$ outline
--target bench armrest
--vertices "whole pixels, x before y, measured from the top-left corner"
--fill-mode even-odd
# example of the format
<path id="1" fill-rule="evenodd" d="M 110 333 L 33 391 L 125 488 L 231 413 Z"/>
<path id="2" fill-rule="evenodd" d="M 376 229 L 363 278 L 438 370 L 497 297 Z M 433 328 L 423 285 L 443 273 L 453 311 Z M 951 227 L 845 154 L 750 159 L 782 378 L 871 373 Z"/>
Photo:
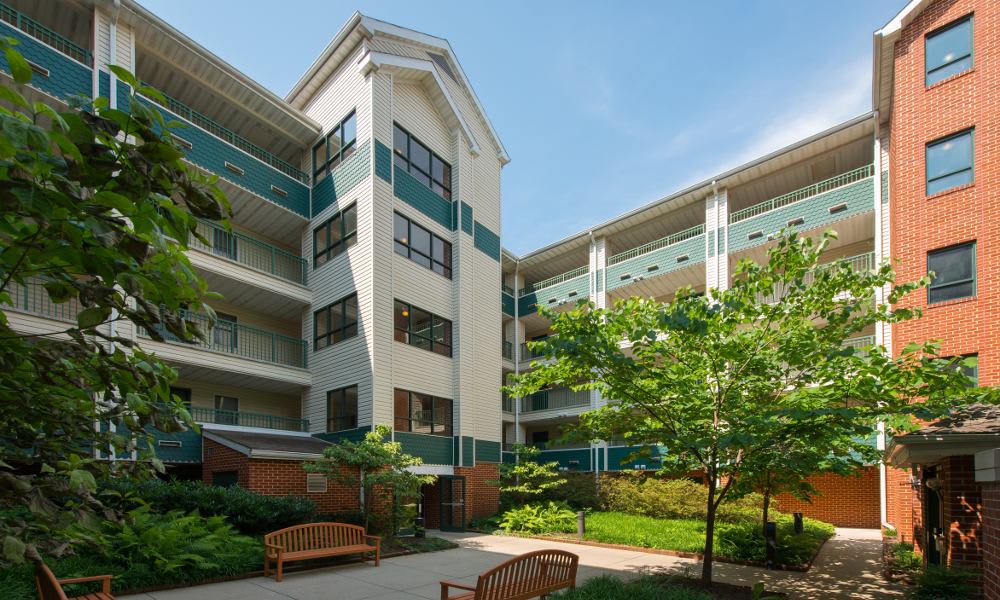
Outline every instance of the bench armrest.
<path id="1" fill-rule="evenodd" d="M 283 546 L 267 543 L 265 541 L 264 546 L 266 555 L 268 550 L 276 551 L 271 556 L 280 556 L 283 552 L 284 549 Z"/>
<path id="2" fill-rule="evenodd" d="M 381 536 L 373 535 L 365 535 L 366 540 L 374 540 L 376 546 L 379 546 L 381 542 L 382 538 Z"/>
<path id="3" fill-rule="evenodd" d="M 475 591 L 477 587 L 451 581 L 443 580 L 440 581 L 441 589 L 441 600 L 448 600 L 448 588 L 452 587 L 455 588 L 470 591 Z"/>
<path id="4" fill-rule="evenodd" d="M 110 594 L 110 585 L 113 575 L 97 575 L 95 576 L 79 577 L 73 578 L 57 579 L 59 585 L 77 584 L 81 583 L 96 582 L 101 581 L 102 594 Z"/>

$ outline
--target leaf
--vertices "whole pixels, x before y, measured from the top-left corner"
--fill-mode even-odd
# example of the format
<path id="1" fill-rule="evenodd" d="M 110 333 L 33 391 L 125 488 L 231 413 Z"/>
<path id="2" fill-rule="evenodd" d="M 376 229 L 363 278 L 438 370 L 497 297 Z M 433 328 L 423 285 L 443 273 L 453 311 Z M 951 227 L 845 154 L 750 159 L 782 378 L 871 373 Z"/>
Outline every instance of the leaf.
<path id="1" fill-rule="evenodd" d="M 77 493 L 92 492 L 96 490 L 96 482 L 93 474 L 87 471 L 76 469 L 69 472 L 69 483 L 72 490 Z"/>
<path id="2" fill-rule="evenodd" d="M 78 325 L 80 329 L 89 329 L 97 326 L 103 323 L 110 317 L 111 311 L 111 307 L 91 307 L 80 312 L 77 318 Z"/>
<path id="3" fill-rule="evenodd" d="M 108 65 L 108 67 L 115 75 L 118 79 L 135 89 L 140 87 L 140 83 L 130 71 L 118 65 Z"/>
<path id="4" fill-rule="evenodd" d="M 15 81 L 19 84 L 26 84 L 31 81 L 33 72 L 29 64 L 18 51 L 13 48 L 6 48 L 5 54 L 11 73 Z"/>
<path id="5" fill-rule="evenodd" d="M 26 545 L 20 540 L 8 534 L 4 539 L 3 548 L 3 554 L 4 558 L 13 563 L 19 563 L 23 562 Z"/>

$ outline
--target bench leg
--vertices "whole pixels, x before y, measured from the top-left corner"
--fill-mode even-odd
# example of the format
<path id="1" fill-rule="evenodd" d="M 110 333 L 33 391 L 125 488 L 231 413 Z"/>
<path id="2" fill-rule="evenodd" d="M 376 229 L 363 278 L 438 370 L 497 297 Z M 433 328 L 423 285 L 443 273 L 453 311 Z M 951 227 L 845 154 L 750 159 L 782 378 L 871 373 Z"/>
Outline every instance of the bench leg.
<path id="1" fill-rule="evenodd" d="M 375 566 L 378 567 L 380 563 L 380 547 L 377 546 L 375 552 Z"/>
<path id="2" fill-rule="evenodd" d="M 283 562 L 280 556 L 277 560 L 276 575 L 276 582 L 283 582 Z"/>

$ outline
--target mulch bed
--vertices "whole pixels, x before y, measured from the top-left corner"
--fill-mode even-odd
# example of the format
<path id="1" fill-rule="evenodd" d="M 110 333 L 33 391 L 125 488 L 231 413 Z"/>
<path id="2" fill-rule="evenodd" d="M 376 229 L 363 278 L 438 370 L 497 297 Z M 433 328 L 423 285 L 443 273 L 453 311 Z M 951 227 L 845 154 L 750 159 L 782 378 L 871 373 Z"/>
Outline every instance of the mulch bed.
<path id="1" fill-rule="evenodd" d="M 704 591 L 710 592 L 713 596 L 719 600 L 753 600 L 752 588 L 747 587 L 717 582 L 707 585 L 699 580 L 687 578 L 673 577 L 663 577 L 663 586 L 669 588 L 682 588 L 691 590 Z M 764 595 L 770 595 L 785 598 L 786 594 L 771 592 L 767 591 Z"/>

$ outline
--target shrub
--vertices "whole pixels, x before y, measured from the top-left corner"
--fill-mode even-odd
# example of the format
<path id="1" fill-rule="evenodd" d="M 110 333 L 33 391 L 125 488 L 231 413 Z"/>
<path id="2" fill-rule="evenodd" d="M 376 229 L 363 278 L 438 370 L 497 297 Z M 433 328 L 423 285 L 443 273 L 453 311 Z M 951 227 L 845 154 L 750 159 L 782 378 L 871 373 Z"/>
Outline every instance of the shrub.
<path id="1" fill-rule="evenodd" d="M 953 568 L 931 565 L 917 579 L 916 585 L 912 590 L 909 597 L 914 600 L 963 600 L 979 597 L 977 587 L 974 583 L 981 574 L 970 569 Z"/>
<path id="2" fill-rule="evenodd" d="M 606 575 L 591 579 L 575 590 L 563 592 L 553 596 L 554 599 L 563 600 L 711 600 L 716 597 L 709 592 L 689 589 L 679 586 L 672 586 L 653 577 L 644 577 L 630 582 L 626 582 L 616 577 Z"/>
<path id="3" fill-rule="evenodd" d="M 601 500 L 596 480 L 593 473 L 577 473 L 565 472 L 561 474 L 565 479 L 565 483 L 557 488 L 545 491 L 539 498 L 543 501 L 549 501 L 564 502 L 577 509 L 595 509 L 601 507 Z"/>
<path id="4" fill-rule="evenodd" d="M 555 532 L 571 532 L 576 530 L 576 513 L 570 509 L 566 503 L 548 502 L 549 503 L 531 504 L 522 507 L 509 509 L 500 518 L 500 528 L 504 531 L 510 533 L 515 532 L 520 533 L 537 534 Z"/>
<path id="5" fill-rule="evenodd" d="M 125 479 L 116 479 L 105 482 L 102 488 L 106 491 L 118 496 L 109 502 L 122 509 L 130 510 L 145 504 L 160 512 L 178 510 L 185 513 L 195 511 L 204 516 L 225 516 L 230 524 L 240 532 L 249 535 L 258 535 L 293 525 L 312 521 L 315 510 L 314 502 L 306 498 L 294 496 L 269 496 L 250 491 L 237 486 L 229 487 L 209 486 L 197 481 L 161 480 L 151 480 L 136 482 Z"/>
<path id="6" fill-rule="evenodd" d="M 912 543 L 900 542 L 892 544 L 889 548 L 888 557 L 889 567 L 894 571 L 909 573 L 917 573 L 922 567 L 922 558 L 914 552 L 914 547 Z"/>
<path id="7" fill-rule="evenodd" d="M 832 536 L 835 528 L 829 524 L 808 518 L 804 519 L 804 530 L 802 535 L 794 534 L 793 518 L 789 515 L 773 514 L 772 518 L 777 522 L 777 556 L 780 563 L 801 565 L 808 563 L 813 557 L 821 542 Z M 766 557 L 766 544 L 759 521 L 745 521 L 734 523 L 721 523 L 717 525 L 716 538 L 718 555 L 740 560 L 763 561 Z"/>
<path id="8" fill-rule="evenodd" d="M 707 487 L 689 479 L 669 479 L 632 473 L 625 473 L 602 482 L 601 494 L 604 508 L 609 511 L 668 519 L 684 519 L 689 518 L 705 520 L 706 516 Z M 757 521 L 761 520 L 762 498 L 759 494 L 750 494 L 743 497 L 723 502 L 716 515 L 718 522 L 736 522 Z M 772 509 L 777 510 L 776 504 L 772 501 Z"/>

